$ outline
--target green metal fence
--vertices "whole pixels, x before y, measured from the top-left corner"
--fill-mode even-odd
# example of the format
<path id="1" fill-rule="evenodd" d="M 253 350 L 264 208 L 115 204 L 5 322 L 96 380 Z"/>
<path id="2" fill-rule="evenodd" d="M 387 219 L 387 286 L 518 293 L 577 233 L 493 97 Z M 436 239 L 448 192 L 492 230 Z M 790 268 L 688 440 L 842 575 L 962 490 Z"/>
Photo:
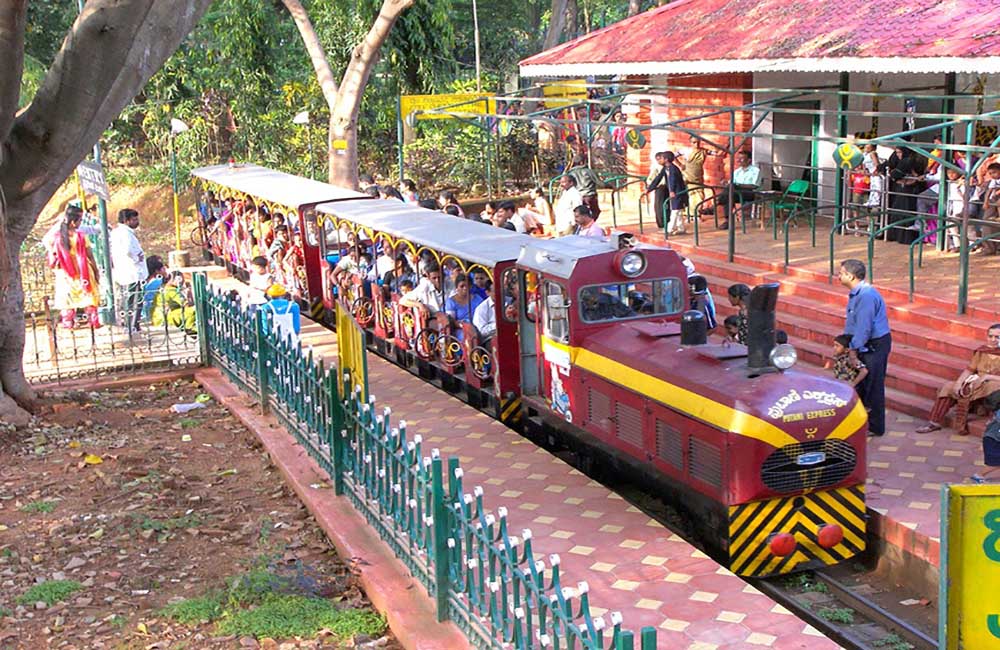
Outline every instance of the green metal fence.
<path id="1" fill-rule="evenodd" d="M 468 493 L 463 487 L 463 473 L 457 458 L 442 459 L 437 449 L 425 450 L 420 435 L 408 436 L 405 420 L 394 427 L 390 408 L 378 409 L 374 396 L 364 401 L 360 388 L 295 342 L 280 341 L 267 331 L 261 312 L 252 313 L 234 297 L 207 286 L 205 275 L 197 274 L 194 283 L 203 361 L 221 369 L 235 384 L 258 399 L 262 409 L 274 413 L 330 477 L 335 495 L 346 496 L 436 601 L 438 619 L 455 621 L 475 646 L 483 648 L 613 650 L 656 649 L 656 629 L 642 628 L 637 647 L 634 633 L 623 628 L 621 615 L 613 612 L 607 621 L 591 613 L 587 583 L 564 587 L 558 556 L 550 556 L 547 562 L 534 554 L 530 529 L 511 535 L 505 507 L 490 512 L 480 486 Z"/>

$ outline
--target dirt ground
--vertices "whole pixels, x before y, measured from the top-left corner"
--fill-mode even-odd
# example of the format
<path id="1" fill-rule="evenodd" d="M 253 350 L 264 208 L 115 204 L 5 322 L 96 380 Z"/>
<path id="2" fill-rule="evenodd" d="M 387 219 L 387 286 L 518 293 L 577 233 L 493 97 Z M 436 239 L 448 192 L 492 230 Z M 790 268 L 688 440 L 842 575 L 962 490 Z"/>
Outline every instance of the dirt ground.
<path id="1" fill-rule="evenodd" d="M 26 432 L 0 431 L 0 648 L 120 649 L 197 648 L 399 648 L 394 639 L 381 633 L 339 639 L 324 631 L 311 640 L 261 638 L 220 634 L 213 623 L 180 624 L 164 615 L 162 608 L 231 585 L 233 579 L 263 566 L 271 574 L 289 576 L 312 597 L 329 600 L 339 609 L 370 608 L 349 563 L 342 561 L 304 507 L 286 487 L 253 435 L 223 408 L 210 400 L 192 380 L 94 392 L 57 393 L 52 411 Z M 77 581 L 79 589 L 58 603 L 26 602 L 25 593 L 42 581 Z M 205 408 L 181 415 L 170 412 L 171 405 L 205 400 Z"/>
<path id="2" fill-rule="evenodd" d="M 114 228 L 117 223 L 117 211 L 129 206 L 140 212 L 141 220 L 138 236 L 147 256 L 155 254 L 166 260 L 168 251 L 175 248 L 175 231 L 173 219 L 172 193 L 169 185 L 159 186 L 111 187 L 111 200 L 107 205 L 109 228 Z M 76 197 L 76 186 L 70 180 L 60 188 L 43 210 L 32 233 L 32 238 L 40 238 L 51 226 L 65 204 Z M 182 248 L 189 250 L 194 249 L 189 238 L 192 230 L 197 224 L 194 212 L 194 192 L 186 186 L 179 194 L 179 202 L 182 218 Z M 93 201 L 95 197 L 88 197 L 88 203 Z"/>

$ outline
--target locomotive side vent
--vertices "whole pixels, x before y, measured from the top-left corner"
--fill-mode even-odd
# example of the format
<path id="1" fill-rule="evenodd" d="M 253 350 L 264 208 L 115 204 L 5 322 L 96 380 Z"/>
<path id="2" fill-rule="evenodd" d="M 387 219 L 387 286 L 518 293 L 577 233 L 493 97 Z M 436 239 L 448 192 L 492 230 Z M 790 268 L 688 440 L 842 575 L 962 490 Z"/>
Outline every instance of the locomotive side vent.
<path id="1" fill-rule="evenodd" d="M 602 428 L 607 429 L 609 424 L 610 410 L 610 400 L 609 396 L 591 387 L 588 390 L 588 418 L 591 423 Z"/>
<path id="2" fill-rule="evenodd" d="M 659 419 L 656 419 L 656 454 L 659 459 L 666 462 L 678 470 L 683 470 L 683 441 L 681 432 Z"/>
<path id="3" fill-rule="evenodd" d="M 689 440 L 689 475 L 717 488 L 722 488 L 722 467 L 721 450 L 714 445 L 692 436 Z"/>
<path id="4" fill-rule="evenodd" d="M 854 448 L 844 440 L 834 439 L 825 439 L 809 441 L 785 446 L 772 452 L 762 464 L 761 477 L 763 483 L 775 492 L 784 493 L 798 492 L 807 489 L 819 489 L 835 485 L 851 474 L 856 465 L 857 457 Z"/>
<path id="5" fill-rule="evenodd" d="M 639 410 L 617 401 L 615 406 L 616 434 L 618 438 L 638 448 L 643 448 L 643 437 L 642 416 Z"/>

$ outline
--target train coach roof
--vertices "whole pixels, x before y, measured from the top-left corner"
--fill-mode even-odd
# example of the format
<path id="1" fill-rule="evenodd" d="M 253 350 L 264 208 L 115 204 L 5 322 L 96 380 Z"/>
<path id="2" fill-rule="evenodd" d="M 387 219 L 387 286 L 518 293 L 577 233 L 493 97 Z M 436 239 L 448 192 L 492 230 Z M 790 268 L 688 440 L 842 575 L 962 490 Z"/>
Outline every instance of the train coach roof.
<path id="1" fill-rule="evenodd" d="M 525 246 L 518 259 L 518 265 L 542 271 L 546 274 L 569 279 L 576 265 L 580 260 L 618 250 L 616 235 L 612 234 L 610 240 L 599 240 L 594 238 L 575 236 L 566 236 L 548 240 L 534 239 Z M 640 245 L 633 247 L 642 250 L 656 247 Z"/>
<path id="2" fill-rule="evenodd" d="M 192 171 L 190 175 L 218 184 L 263 200 L 289 207 L 295 207 L 333 201 L 368 198 L 365 194 L 293 175 L 252 164 L 240 164 L 231 166 L 226 164 L 199 168 Z"/>
<path id="3" fill-rule="evenodd" d="M 317 205 L 316 210 L 353 223 L 406 240 L 467 261 L 492 268 L 499 262 L 516 260 L 523 246 L 536 240 L 532 237 L 496 227 L 489 224 L 463 219 L 390 199 L 371 201 L 348 201 Z"/>

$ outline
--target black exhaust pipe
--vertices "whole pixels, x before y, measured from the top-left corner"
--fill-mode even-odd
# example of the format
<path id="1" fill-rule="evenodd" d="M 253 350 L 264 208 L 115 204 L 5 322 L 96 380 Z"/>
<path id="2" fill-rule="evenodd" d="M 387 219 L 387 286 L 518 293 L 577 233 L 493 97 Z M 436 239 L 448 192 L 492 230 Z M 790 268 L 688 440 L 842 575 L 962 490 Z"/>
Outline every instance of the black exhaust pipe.
<path id="1" fill-rule="evenodd" d="M 687 347 L 707 344 L 707 323 L 704 315 L 701 311 L 693 310 L 688 310 L 682 315 L 681 326 L 681 345 Z"/>
<path id="2" fill-rule="evenodd" d="M 751 376 L 777 370 L 770 364 L 770 355 L 775 345 L 775 314 L 779 290 L 779 283 L 769 283 L 754 287 L 748 299 L 748 338 L 747 342 L 748 356 L 748 369 Z"/>

